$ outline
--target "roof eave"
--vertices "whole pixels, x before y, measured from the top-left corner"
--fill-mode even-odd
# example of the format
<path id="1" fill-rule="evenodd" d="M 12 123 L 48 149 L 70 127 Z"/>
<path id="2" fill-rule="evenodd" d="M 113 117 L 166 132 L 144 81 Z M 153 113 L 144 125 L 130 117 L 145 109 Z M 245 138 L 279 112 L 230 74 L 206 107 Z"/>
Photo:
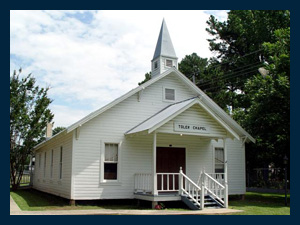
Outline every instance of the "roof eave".
<path id="1" fill-rule="evenodd" d="M 39 149 L 47 144 L 51 141 L 57 138 L 57 137 L 63 135 L 61 134 L 65 134 L 69 133 L 67 131 L 67 129 L 65 129 L 56 134 L 51 137 L 52 138 L 47 139 L 40 143 L 35 146 L 34 145 L 33 151 L 35 151 Z"/>

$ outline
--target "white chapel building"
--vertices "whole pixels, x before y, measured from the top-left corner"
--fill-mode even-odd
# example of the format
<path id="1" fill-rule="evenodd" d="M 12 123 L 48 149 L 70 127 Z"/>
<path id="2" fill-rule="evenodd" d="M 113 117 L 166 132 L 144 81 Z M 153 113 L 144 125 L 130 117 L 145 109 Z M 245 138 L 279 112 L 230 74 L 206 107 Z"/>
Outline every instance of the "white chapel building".
<path id="1" fill-rule="evenodd" d="M 238 194 L 242 195 L 246 193 L 245 164 L 245 142 L 256 141 L 248 133 L 199 88 L 178 70 L 178 60 L 165 21 L 163 21 L 151 65 L 152 76 L 150 80 L 103 107 L 93 112 L 54 136 L 50 137 L 35 147 L 35 166 L 33 182 L 33 188 L 48 193 L 66 198 L 72 201 L 81 200 L 116 199 L 137 199 L 151 201 L 153 206 L 162 201 L 183 201 L 192 209 L 202 209 L 206 207 L 228 207 L 228 195 Z"/>

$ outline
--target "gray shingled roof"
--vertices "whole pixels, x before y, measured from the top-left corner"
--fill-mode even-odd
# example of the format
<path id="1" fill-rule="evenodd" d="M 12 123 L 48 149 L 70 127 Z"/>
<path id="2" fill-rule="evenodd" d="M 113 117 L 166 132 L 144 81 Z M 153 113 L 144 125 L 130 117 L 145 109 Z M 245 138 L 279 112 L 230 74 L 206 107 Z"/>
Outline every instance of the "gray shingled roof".
<path id="1" fill-rule="evenodd" d="M 160 32 L 157 43 L 155 51 L 153 58 L 154 59 L 160 56 L 165 56 L 175 58 L 177 58 L 172 42 L 169 34 L 165 20 L 163 20 Z"/>

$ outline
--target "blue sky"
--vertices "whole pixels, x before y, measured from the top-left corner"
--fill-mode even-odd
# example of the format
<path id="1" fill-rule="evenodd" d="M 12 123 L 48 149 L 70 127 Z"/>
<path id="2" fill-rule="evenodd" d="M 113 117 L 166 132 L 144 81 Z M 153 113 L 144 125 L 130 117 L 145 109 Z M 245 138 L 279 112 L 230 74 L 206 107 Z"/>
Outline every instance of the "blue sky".
<path id="1" fill-rule="evenodd" d="M 137 83 L 144 79 L 144 74 L 149 71 L 162 20 L 165 18 L 179 62 L 186 55 L 195 52 L 202 57 L 211 57 L 213 53 L 209 51 L 207 39 L 211 37 L 205 32 L 206 22 L 211 14 L 215 15 L 219 20 L 225 20 L 227 16 L 227 10 L 197 11 L 105 11 L 19 11 L 10 11 L 10 72 L 23 68 L 22 76 L 32 73 L 36 77 L 38 84 L 42 86 L 50 86 L 49 97 L 54 100 L 50 107 L 54 113 L 54 126 L 68 126 L 95 110 L 101 107 L 137 86 Z"/>

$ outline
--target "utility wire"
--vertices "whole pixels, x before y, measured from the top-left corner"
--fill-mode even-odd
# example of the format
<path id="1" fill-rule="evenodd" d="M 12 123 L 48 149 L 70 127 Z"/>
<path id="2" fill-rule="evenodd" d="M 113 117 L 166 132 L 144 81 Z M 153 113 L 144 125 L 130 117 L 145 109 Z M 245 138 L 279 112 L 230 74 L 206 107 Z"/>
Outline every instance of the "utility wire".
<path id="1" fill-rule="evenodd" d="M 201 83 L 199 84 L 198 82 L 198 86 L 201 87 L 214 83 L 216 81 L 220 81 L 226 79 L 232 78 L 233 77 L 237 77 L 234 75 L 238 75 L 247 71 L 255 68 L 254 72 L 255 71 L 256 71 L 260 64 L 261 64 L 263 63 L 259 63 L 254 66 L 253 66 L 246 68 L 242 69 L 242 70 L 231 73 L 225 74 L 218 78 L 215 78 L 212 80 Z"/>
<path id="2" fill-rule="evenodd" d="M 219 81 L 225 79 L 229 78 L 228 79 L 232 77 L 237 77 L 233 75 L 243 72 L 244 72 L 250 69 L 257 68 L 260 66 L 264 66 L 266 65 L 262 62 L 257 62 L 244 66 L 233 69 L 234 70 L 231 70 L 236 72 L 224 74 L 219 77 L 220 78 L 216 77 L 212 80 L 206 81 L 202 83 L 199 83 L 198 81 L 198 86 L 201 87 L 214 83 L 217 79 Z M 235 70 L 240 70 L 239 72 Z M 257 70 L 252 71 L 254 72 Z M 248 68 L 244 68 L 246 67 L 248 67 Z M 274 62 L 269 62 L 272 63 Z"/>
<path id="3" fill-rule="evenodd" d="M 245 69 L 243 69 L 239 71 L 231 70 L 236 72 L 226 73 L 228 74 L 224 74 L 218 79 L 223 79 L 221 78 L 225 77 L 236 74 L 236 73 L 240 73 L 247 70 L 251 68 L 259 67 L 260 64 L 263 64 L 259 62 L 255 62 L 257 63 L 249 64 L 251 65 L 241 67 L 236 69 L 236 70 L 239 69 L 243 68 Z M 211 80 L 204 82 L 199 85 L 204 85 L 211 82 Z M 252 67 L 249 66 L 253 65 L 252 66 Z M 249 68 L 245 68 L 246 67 L 247 67 Z M 213 78 L 216 79 L 218 78 Z"/>
<path id="4" fill-rule="evenodd" d="M 247 77 L 244 76 L 247 74 L 249 74 L 258 70 L 251 70 L 253 71 L 248 71 L 247 73 L 235 75 L 237 76 L 234 77 L 243 76 L 243 79 L 241 81 L 247 78 Z M 206 90 L 205 91 L 209 90 L 223 87 L 225 85 L 218 85 L 208 88 L 202 90 Z M 228 79 L 230 78 L 227 78 L 224 80 Z M 202 88 L 200 87 L 199 87 L 200 89 Z"/>
<path id="5" fill-rule="evenodd" d="M 256 53 L 259 52 L 263 51 L 263 49 L 258 49 L 260 50 L 257 50 L 253 52 L 251 52 L 242 56 L 238 57 L 239 58 L 230 61 L 224 62 L 212 67 L 206 69 L 213 69 L 221 65 L 223 65 L 229 63 L 234 62 L 240 59 Z"/>

